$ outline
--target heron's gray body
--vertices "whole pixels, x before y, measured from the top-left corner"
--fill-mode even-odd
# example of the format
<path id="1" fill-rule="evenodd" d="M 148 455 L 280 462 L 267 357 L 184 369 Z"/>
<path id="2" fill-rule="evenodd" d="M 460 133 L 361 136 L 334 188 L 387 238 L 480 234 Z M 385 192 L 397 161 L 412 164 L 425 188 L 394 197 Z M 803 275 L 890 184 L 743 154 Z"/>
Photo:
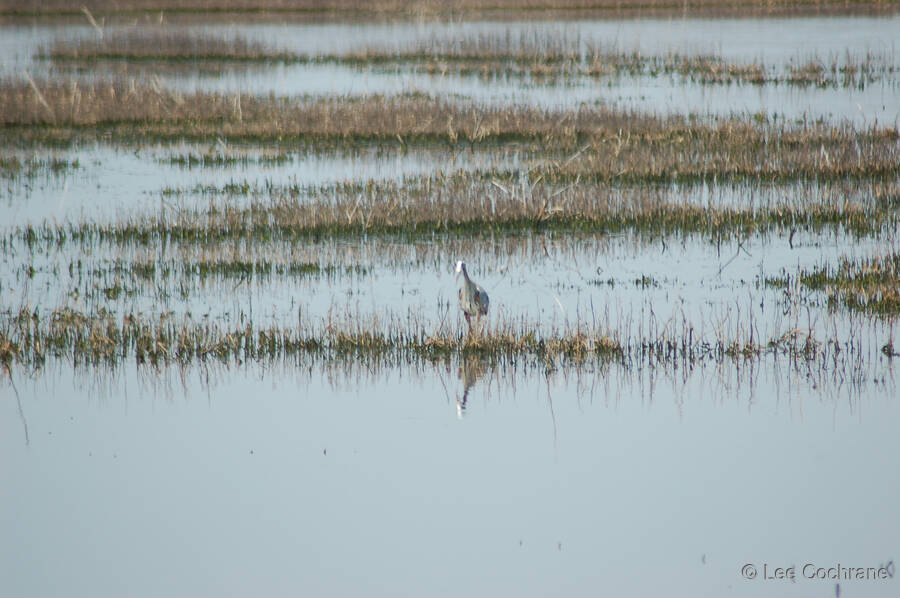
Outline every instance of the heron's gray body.
<path id="1" fill-rule="evenodd" d="M 459 303 L 468 324 L 471 330 L 471 317 L 478 319 L 487 314 L 489 305 L 489 298 L 487 293 L 481 286 L 470 279 L 466 269 L 465 263 L 460 261 L 457 265 L 456 269 L 458 274 L 462 274 L 463 280 L 458 293 Z"/>

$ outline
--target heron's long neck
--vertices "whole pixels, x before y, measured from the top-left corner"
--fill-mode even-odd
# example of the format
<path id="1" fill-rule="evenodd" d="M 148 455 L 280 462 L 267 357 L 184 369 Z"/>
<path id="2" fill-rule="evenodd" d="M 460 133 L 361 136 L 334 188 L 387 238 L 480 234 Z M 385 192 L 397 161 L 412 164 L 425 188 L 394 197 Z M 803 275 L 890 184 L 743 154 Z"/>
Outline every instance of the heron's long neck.
<path id="1" fill-rule="evenodd" d="M 472 282 L 468 275 L 467 270 L 464 266 L 462 269 L 462 273 L 466 282 L 470 284 L 472 283 Z"/>

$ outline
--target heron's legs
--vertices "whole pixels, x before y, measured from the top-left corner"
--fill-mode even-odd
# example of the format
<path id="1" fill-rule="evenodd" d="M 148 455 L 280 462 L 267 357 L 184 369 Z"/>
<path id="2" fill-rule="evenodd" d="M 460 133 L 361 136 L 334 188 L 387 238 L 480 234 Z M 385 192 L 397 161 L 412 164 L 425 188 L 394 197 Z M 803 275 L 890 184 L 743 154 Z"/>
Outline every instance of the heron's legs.
<path id="1" fill-rule="evenodd" d="M 476 327 L 480 336 L 484 331 L 484 324 L 483 317 L 480 313 L 476 317 Z"/>

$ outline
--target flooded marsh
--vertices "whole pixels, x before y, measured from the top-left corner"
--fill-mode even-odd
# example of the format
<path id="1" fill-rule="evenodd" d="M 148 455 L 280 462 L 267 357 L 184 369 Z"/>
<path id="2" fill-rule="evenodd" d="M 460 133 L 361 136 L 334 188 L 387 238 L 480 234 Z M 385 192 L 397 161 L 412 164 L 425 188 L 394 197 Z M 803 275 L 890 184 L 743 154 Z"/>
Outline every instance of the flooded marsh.
<path id="1" fill-rule="evenodd" d="M 900 314 L 900 148 L 896 3 L 722 3 L 543 3 L 274 3 L 224 0 L 200 5 L 153 0 L 66 6 L 53 0 L 27 10 L 0 2 L 0 468 L 0 595 L 299 595 L 810 595 L 896 595 L 898 467 L 897 319 Z M 458 295 L 457 259 L 490 297 L 488 313 L 468 326 Z M 829 566 L 876 573 L 828 577 Z M 774 575 L 775 569 L 794 571 L 793 584 Z"/>
<path id="2" fill-rule="evenodd" d="M 883 80 L 891 81 L 898 70 L 892 53 L 875 54 L 871 48 L 858 57 L 848 53 L 842 57 L 799 56 L 783 66 L 766 65 L 757 61 L 749 63 L 730 62 L 717 55 L 684 55 L 677 53 L 648 55 L 635 51 L 628 53 L 598 46 L 590 41 L 582 41 L 578 32 L 571 37 L 565 29 L 556 32 L 543 29 L 520 31 L 517 38 L 510 30 L 454 39 L 436 37 L 393 49 L 382 46 L 364 47 L 342 54 L 306 54 L 268 48 L 259 42 L 239 37 L 228 39 L 188 34 L 184 31 L 132 29 L 101 38 L 64 41 L 40 50 L 38 56 L 52 61 L 57 68 L 67 65 L 77 68 L 98 67 L 97 62 L 126 63 L 182 64 L 196 69 L 198 63 L 323 64 L 331 63 L 366 70 L 373 69 L 387 72 L 404 70 L 441 75 L 523 76 L 534 80 L 589 77 L 600 79 L 626 75 L 651 78 L 675 76 L 706 84 L 748 83 L 753 84 L 813 85 L 823 87 L 864 87 Z"/>

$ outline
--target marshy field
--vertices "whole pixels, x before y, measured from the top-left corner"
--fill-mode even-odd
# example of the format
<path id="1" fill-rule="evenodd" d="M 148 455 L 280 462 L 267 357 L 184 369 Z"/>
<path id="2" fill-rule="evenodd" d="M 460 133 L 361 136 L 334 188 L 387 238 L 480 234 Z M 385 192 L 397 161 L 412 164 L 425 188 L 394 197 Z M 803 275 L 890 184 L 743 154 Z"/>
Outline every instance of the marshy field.
<path id="1" fill-rule="evenodd" d="M 900 588 L 894 565 L 900 560 L 900 389 L 893 369 L 900 356 L 900 2 L 689 1 L 393 2 L 255 0 L 43 2 L 0 1 L 0 594 L 5 596 L 422 595 L 895 596 Z M 457 259 L 490 295 L 490 311 L 471 332 L 458 304 Z"/>

